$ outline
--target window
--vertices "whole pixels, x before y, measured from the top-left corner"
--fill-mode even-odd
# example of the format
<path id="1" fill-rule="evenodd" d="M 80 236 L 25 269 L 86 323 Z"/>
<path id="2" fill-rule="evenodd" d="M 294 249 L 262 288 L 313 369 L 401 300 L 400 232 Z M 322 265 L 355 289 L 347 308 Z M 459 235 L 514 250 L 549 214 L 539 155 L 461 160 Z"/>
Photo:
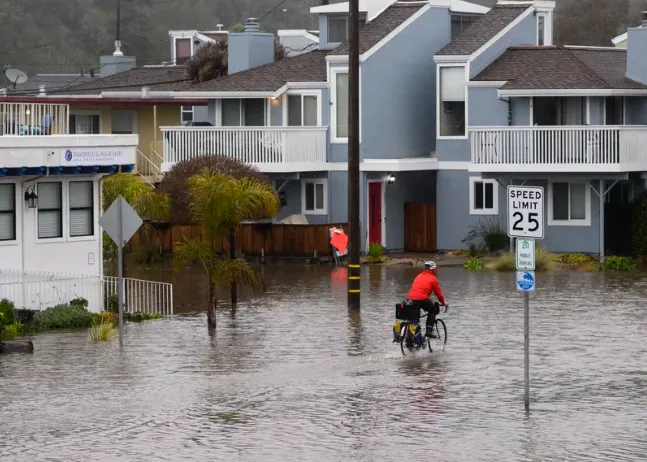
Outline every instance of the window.
<path id="1" fill-rule="evenodd" d="M 38 239 L 44 239 L 59 238 L 63 237 L 62 226 L 62 183 L 58 182 L 45 182 L 43 183 L 38 183 L 37 189 L 38 201 Z"/>
<path id="2" fill-rule="evenodd" d="M 439 77 L 440 83 L 438 116 L 439 132 L 440 137 L 466 137 L 465 110 L 465 67 L 459 66 L 457 67 L 439 67 Z"/>
<path id="3" fill-rule="evenodd" d="M 624 97 L 620 96 L 620 97 L 611 96 L 605 98 L 605 125 L 624 125 L 624 104 L 625 102 Z"/>
<path id="4" fill-rule="evenodd" d="M 546 41 L 545 40 L 545 23 L 546 17 L 543 15 L 538 15 L 537 20 L 537 45 L 540 46 L 544 46 Z"/>
<path id="5" fill-rule="evenodd" d="M 69 207 L 70 211 L 69 216 L 70 237 L 94 236 L 93 208 L 94 198 L 92 181 L 76 181 L 69 183 Z"/>
<path id="6" fill-rule="evenodd" d="M 175 40 L 175 60 L 176 64 L 182 64 L 189 60 L 192 54 L 192 49 L 191 38 L 179 38 Z"/>
<path id="7" fill-rule="evenodd" d="M 349 114 L 348 112 L 349 108 L 349 91 L 348 72 L 339 72 L 332 74 L 335 76 L 334 83 L 335 81 L 334 92 L 335 117 L 334 121 L 335 123 L 334 134 L 334 139 L 341 140 L 346 140 L 349 135 L 349 128 L 348 124 Z"/>
<path id="8" fill-rule="evenodd" d="M 346 41 L 348 37 L 348 22 L 346 16 L 328 16 L 328 43 L 341 43 Z"/>
<path id="9" fill-rule="evenodd" d="M 181 123 L 185 124 L 188 123 L 193 122 L 194 116 L 193 106 L 182 106 L 181 109 Z"/>
<path id="10" fill-rule="evenodd" d="M 257 99 L 223 99 L 222 102 L 221 116 L 222 126 L 265 126 L 265 120 L 266 112 L 264 99 L 255 98 Z"/>
<path id="11" fill-rule="evenodd" d="M 288 95 L 287 100 L 287 104 L 288 108 L 287 113 L 287 126 L 318 126 L 318 103 L 316 95 L 298 94 L 300 95 Z"/>
<path id="12" fill-rule="evenodd" d="M 70 134 L 100 134 L 100 116 L 97 114 L 71 114 L 69 117 L 69 130 Z"/>
<path id="13" fill-rule="evenodd" d="M 470 215 L 498 215 L 498 188 L 495 180 L 488 180 L 477 177 L 470 177 Z"/>
<path id="14" fill-rule="evenodd" d="M 590 226 L 590 212 L 591 206 L 590 193 L 590 189 L 586 183 L 556 182 L 549 184 L 548 197 L 549 218 L 548 225 L 557 226 Z"/>
<path id="15" fill-rule="evenodd" d="M 0 184 L 0 241 L 12 241 L 16 239 L 16 207 L 15 184 L 11 183 L 12 184 Z"/>
<path id="16" fill-rule="evenodd" d="M 302 181 L 302 214 L 327 214 L 327 179 L 308 179 Z"/>

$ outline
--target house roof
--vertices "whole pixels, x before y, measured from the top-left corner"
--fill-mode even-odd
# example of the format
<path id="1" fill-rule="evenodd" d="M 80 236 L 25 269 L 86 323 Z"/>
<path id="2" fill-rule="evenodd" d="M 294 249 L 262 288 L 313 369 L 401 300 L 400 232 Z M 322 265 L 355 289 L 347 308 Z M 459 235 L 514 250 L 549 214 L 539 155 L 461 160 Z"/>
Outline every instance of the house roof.
<path id="1" fill-rule="evenodd" d="M 487 12 L 489 9 L 480 5 L 467 1 L 459 0 L 451 0 L 450 10 L 453 12 L 462 13 L 482 14 Z M 349 2 L 339 2 L 326 5 L 323 5 L 310 8 L 311 13 L 321 13 L 325 14 L 336 13 L 347 13 L 349 10 Z M 359 12 L 368 12 L 368 0 L 359 0 Z M 434 4 L 434 0 L 430 0 L 429 3 Z"/>
<path id="2" fill-rule="evenodd" d="M 518 46 L 509 48 L 506 52 L 487 67 L 472 80 L 479 81 L 507 81 L 501 89 L 642 89 L 647 87 L 630 79 L 625 76 L 627 55 L 624 49 L 608 48 L 557 47 Z"/>
<path id="3" fill-rule="evenodd" d="M 288 82 L 323 82 L 327 81 L 326 64 L 326 51 L 315 50 L 267 64 L 191 86 L 182 90 L 194 92 L 233 92 L 256 91 L 275 91 L 281 88 Z"/>
<path id="4" fill-rule="evenodd" d="M 79 94 L 99 94 L 106 91 L 140 91 L 142 87 L 149 87 L 151 91 L 178 91 L 186 88 L 190 86 L 191 82 L 187 78 L 185 66 L 168 65 L 170 66 L 149 66 L 141 67 L 95 79 L 91 81 L 72 86 L 58 91 L 53 90 L 49 90 L 48 93 Z"/>
<path id="5" fill-rule="evenodd" d="M 504 5 L 496 5 L 487 13 L 477 20 L 462 33 L 443 48 L 435 54 L 437 55 L 446 55 L 465 56 L 473 53 L 495 36 L 530 7 L 530 4 L 525 4 L 513 5 L 508 4 Z"/>
<path id="6" fill-rule="evenodd" d="M 379 42 L 391 32 L 420 10 L 424 5 L 418 3 L 410 4 L 403 2 L 398 2 L 393 4 L 373 20 L 361 27 L 359 34 L 359 38 L 360 54 L 365 53 Z M 330 55 L 348 55 L 349 51 L 348 42 L 342 44 L 331 52 Z"/>

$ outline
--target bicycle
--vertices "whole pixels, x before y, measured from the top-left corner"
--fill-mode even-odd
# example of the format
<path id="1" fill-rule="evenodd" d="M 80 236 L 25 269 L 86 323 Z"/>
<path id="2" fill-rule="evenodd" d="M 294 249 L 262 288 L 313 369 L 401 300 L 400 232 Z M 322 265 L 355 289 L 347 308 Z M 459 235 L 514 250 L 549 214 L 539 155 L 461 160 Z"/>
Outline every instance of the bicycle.
<path id="1" fill-rule="evenodd" d="M 399 332 L 401 350 L 404 357 L 408 352 L 412 352 L 414 348 L 416 349 L 424 349 L 425 343 L 432 354 L 434 346 L 440 345 L 443 349 L 447 342 L 447 329 L 444 321 L 436 316 L 434 324 L 431 326 L 432 334 L 435 334 L 435 338 L 429 337 L 424 337 L 420 340 L 416 340 L 411 333 L 410 325 L 427 316 L 428 314 L 420 316 L 419 307 L 417 313 L 413 310 L 415 305 L 411 306 L 407 306 L 399 303 L 396 307 L 396 319 L 399 319 L 399 316 L 404 316 L 407 318 L 401 320 L 400 333 Z M 438 310 L 441 305 L 435 301 L 435 305 Z M 443 314 L 446 313 L 448 308 L 446 306 Z M 398 311 L 404 309 L 404 313 Z M 410 318 L 418 318 L 415 321 Z"/>

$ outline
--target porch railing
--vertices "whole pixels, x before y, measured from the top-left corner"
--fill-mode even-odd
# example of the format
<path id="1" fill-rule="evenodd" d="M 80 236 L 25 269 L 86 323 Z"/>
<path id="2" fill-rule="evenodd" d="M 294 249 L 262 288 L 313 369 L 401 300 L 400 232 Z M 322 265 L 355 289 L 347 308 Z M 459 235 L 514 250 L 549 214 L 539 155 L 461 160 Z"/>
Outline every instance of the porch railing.
<path id="1" fill-rule="evenodd" d="M 290 164 L 295 163 L 306 164 L 326 162 L 326 127 L 179 127 L 161 127 L 164 141 L 163 155 L 165 163 L 173 163 L 204 156 L 226 156 L 242 162 L 254 164 Z"/>
<path id="2" fill-rule="evenodd" d="M 62 135 L 69 134 L 69 105 L 65 104 L 21 103 L 0 103 L 0 136 L 29 136 L 52 135 Z"/>
<path id="3" fill-rule="evenodd" d="M 67 303 L 76 298 L 85 298 L 88 302 L 88 310 L 95 312 L 106 310 L 117 301 L 117 278 L 40 271 L 0 269 L 0 299 L 6 298 L 14 303 L 17 308 L 33 310 L 43 310 L 61 304 Z M 172 284 L 166 283 L 125 278 L 125 312 L 157 313 L 163 316 L 171 316 L 173 312 L 173 295 Z"/>
<path id="4" fill-rule="evenodd" d="M 482 127 L 470 129 L 471 147 L 471 164 L 490 165 L 504 164 L 553 165 L 573 165 L 577 166 L 596 165 L 647 163 L 647 155 L 643 155 L 641 151 L 647 146 L 647 126 L 535 126 L 531 127 Z"/>

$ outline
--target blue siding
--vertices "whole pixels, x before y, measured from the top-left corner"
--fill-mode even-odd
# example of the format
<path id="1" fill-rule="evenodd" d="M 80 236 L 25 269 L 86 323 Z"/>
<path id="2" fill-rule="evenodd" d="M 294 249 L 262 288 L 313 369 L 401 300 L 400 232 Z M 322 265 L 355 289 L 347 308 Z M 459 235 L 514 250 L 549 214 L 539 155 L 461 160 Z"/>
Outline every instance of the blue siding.
<path id="1" fill-rule="evenodd" d="M 497 88 L 472 87 L 468 89 L 468 126 L 474 127 L 483 126 L 508 126 L 508 103 L 498 98 Z"/>
<path id="2" fill-rule="evenodd" d="M 506 51 L 508 47 L 520 45 L 536 44 L 537 24 L 537 17 L 532 14 L 530 14 L 508 32 L 500 39 L 494 43 L 472 62 L 470 66 L 470 79 L 477 75 L 496 59 Z"/>
<path id="3" fill-rule="evenodd" d="M 328 185 L 330 208 L 329 206 L 330 223 L 346 223 L 348 219 L 348 176 L 346 171 L 331 171 L 328 176 L 329 180 Z"/>
<path id="4" fill-rule="evenodd" d="M 437 155 L 439 161 L 461 161 L 465 162 L 469 161 L 471 157 L 470 152 L 471 148 L 469 139 L 453 140 L 448 140 L 438 139 L 436 143 Z"/>
<path id="5" fill-rule="evenodd" d="M 510 98 L 511 103 L 512 107 L 512 126 L 530 126 L 530 98 Z"/>
<path id="6" fill-rule="evenodd" d="M 255 67 L 270 63 L 274 61 L 274 34 L 254 33 L 244 32 L 246 33 L 239 33 L 229 34 L 228 43 L 228 73 L 232 74 Z"/>
<path id="7" fill-rule="evenodd" d="M 647 56 L 647 28 L 633 28 L 628 30 L 627 53 L 627 77 L 647 85 L 647 59 L 644 58 Z"/>
<path id="8" fill-rule="evenodd" d="M 449 9 L 430 8 L 362 64 L 362 158 L 395 158 L 428 156 L 435 148 L 435 91 L 436 87 L 433 54 L 449 42 L 451 34 Z"/>

